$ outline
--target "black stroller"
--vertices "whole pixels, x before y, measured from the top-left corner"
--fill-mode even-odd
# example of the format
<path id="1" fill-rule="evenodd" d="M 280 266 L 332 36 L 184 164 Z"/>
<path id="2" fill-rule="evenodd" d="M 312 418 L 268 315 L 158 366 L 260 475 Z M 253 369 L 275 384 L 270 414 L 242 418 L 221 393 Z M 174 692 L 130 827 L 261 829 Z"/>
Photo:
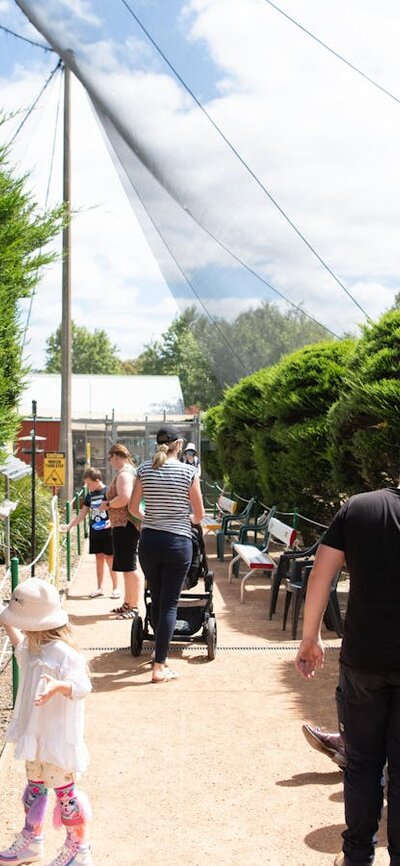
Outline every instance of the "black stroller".
<path id="1" fill-rule="evenodd" d="M 213 587 L 214 577 L 213 572 L 208 570 L 208 566 L 202 529 L 200 525 L 193 525 L 192 530 L 192 538 L 193 550 L 192 563 L 187 576 L 180 596 L 176 624 L 172 641 L 190 643 L 196 641 L 206 643 L 209 661 L 215 658 L 217 643 L 217 627 L 215 615 L 213 609 Z M 145 587 L 144 599 L 146 610 L 144 623 L 140 616 L 132 620 L 131 635 L 131 651 L 133 656 L 140 656 L 144 640 L 155 640 L 153 631 L 149 632 L 149 626 L 152 630 L 151 612 L 152 604 L 149 590 Z M 204 592 L 188 592 L 197 585 L 199 578 L 204 579 Z"/>

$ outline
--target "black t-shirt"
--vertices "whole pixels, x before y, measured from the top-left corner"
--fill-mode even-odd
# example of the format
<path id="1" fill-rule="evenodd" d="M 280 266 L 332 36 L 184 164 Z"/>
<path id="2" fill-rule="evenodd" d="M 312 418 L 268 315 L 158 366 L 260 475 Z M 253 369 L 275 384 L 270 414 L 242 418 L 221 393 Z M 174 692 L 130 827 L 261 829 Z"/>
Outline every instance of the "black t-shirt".
<path id="1" fill-rule="evenodd" d="M 83 504 L 90 509 L 90 531 L 93 532 L 109 530 L 110 525 L 107 510 L 101 510 L 101 503 L 106 500 L 106 494 L 107 488 L 104 484 L 101 489 L 92 492 L 88 491 Z"/>
<path id="2" fill-rule="evenodd" d="M 339 509 L 324 537 L 322 544 L 344 551 L 350 575 L 350 587 L 341 654 L 341 661 L 346 665 L 367 671 L 400 670 L 400 488 L 386 488 L 381 490 L 355 495 Z"/>

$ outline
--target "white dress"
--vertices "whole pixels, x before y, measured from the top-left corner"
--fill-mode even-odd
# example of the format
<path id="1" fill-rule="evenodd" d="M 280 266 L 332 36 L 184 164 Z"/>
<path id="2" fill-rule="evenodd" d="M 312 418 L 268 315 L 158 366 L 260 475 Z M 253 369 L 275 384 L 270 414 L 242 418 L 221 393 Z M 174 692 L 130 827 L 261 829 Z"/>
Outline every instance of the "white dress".
<path id="1" fill-rule="evenodd" d="M 43 646 L 39 654 L 35 655 L 29 652 L 26 638 L 14 649 L 20 669 L 20 678 L 16 702 L 12 717 L 6 732 L 6 741 L 15 743 L 15 757 L 29 761 L 37 759 L 57 765 L 72 772 L 80 772 L 86 769 L 88 762 L 88 752 L 83 738 L 84 716 L 84 698 L 91 690 L 91 684 L 86 672 L 83 658 L 71 647 L 63 641 L 55 640 Z M 35 695 L 40 678 L 45 674 L 72 684 L 72 695 L 70 699 L 60 694 L 56 694 L 46 703 L 38 708 L 34 703 Z"/>

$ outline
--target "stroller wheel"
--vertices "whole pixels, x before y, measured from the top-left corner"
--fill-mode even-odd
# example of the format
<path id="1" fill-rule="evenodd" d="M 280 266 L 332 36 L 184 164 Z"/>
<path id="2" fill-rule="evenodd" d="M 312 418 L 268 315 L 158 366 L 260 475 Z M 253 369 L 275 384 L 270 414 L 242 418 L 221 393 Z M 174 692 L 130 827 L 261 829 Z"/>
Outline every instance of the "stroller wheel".
<path id="1" fill-rule="evenodd" d="M 131 633 L 131 651 L 132 655 L 136 657 L 140 655 L 142 650 L 143 640 L 143 624 L 142 619 L 139 615 L 132 620 Z"/>
<path id="2" fill-rule="evenodd" d="M 205 631 L 205 635 L 207 644 L 208 658 L 209 660 L 213 660 L 215 657 L 217 645 L 217 625 L 216 620 L 214 616 L 210 616 L 206 624 Z"/>

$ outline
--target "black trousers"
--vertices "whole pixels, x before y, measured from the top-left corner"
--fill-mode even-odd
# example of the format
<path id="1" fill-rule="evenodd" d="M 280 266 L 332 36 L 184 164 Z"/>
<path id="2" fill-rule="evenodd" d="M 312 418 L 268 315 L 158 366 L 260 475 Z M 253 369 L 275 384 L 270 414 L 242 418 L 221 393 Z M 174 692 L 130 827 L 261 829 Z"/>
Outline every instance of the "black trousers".
<path id="1" fill-rule="evenodd" d="M 374 859 L 377 832 L 383 805 L 383 772 L 386 761 L 388 768 L 388 810 L 387 829 L 390 866 L 400 866 L 400 671 L 372 673 L 364 672 L 341 665 L 340 680 L 346 759 L 347 763 L 344 776 L 344 790 L 346 829 L 343 834 L 343 848 L 346 866 L 371 866 Z"/>

